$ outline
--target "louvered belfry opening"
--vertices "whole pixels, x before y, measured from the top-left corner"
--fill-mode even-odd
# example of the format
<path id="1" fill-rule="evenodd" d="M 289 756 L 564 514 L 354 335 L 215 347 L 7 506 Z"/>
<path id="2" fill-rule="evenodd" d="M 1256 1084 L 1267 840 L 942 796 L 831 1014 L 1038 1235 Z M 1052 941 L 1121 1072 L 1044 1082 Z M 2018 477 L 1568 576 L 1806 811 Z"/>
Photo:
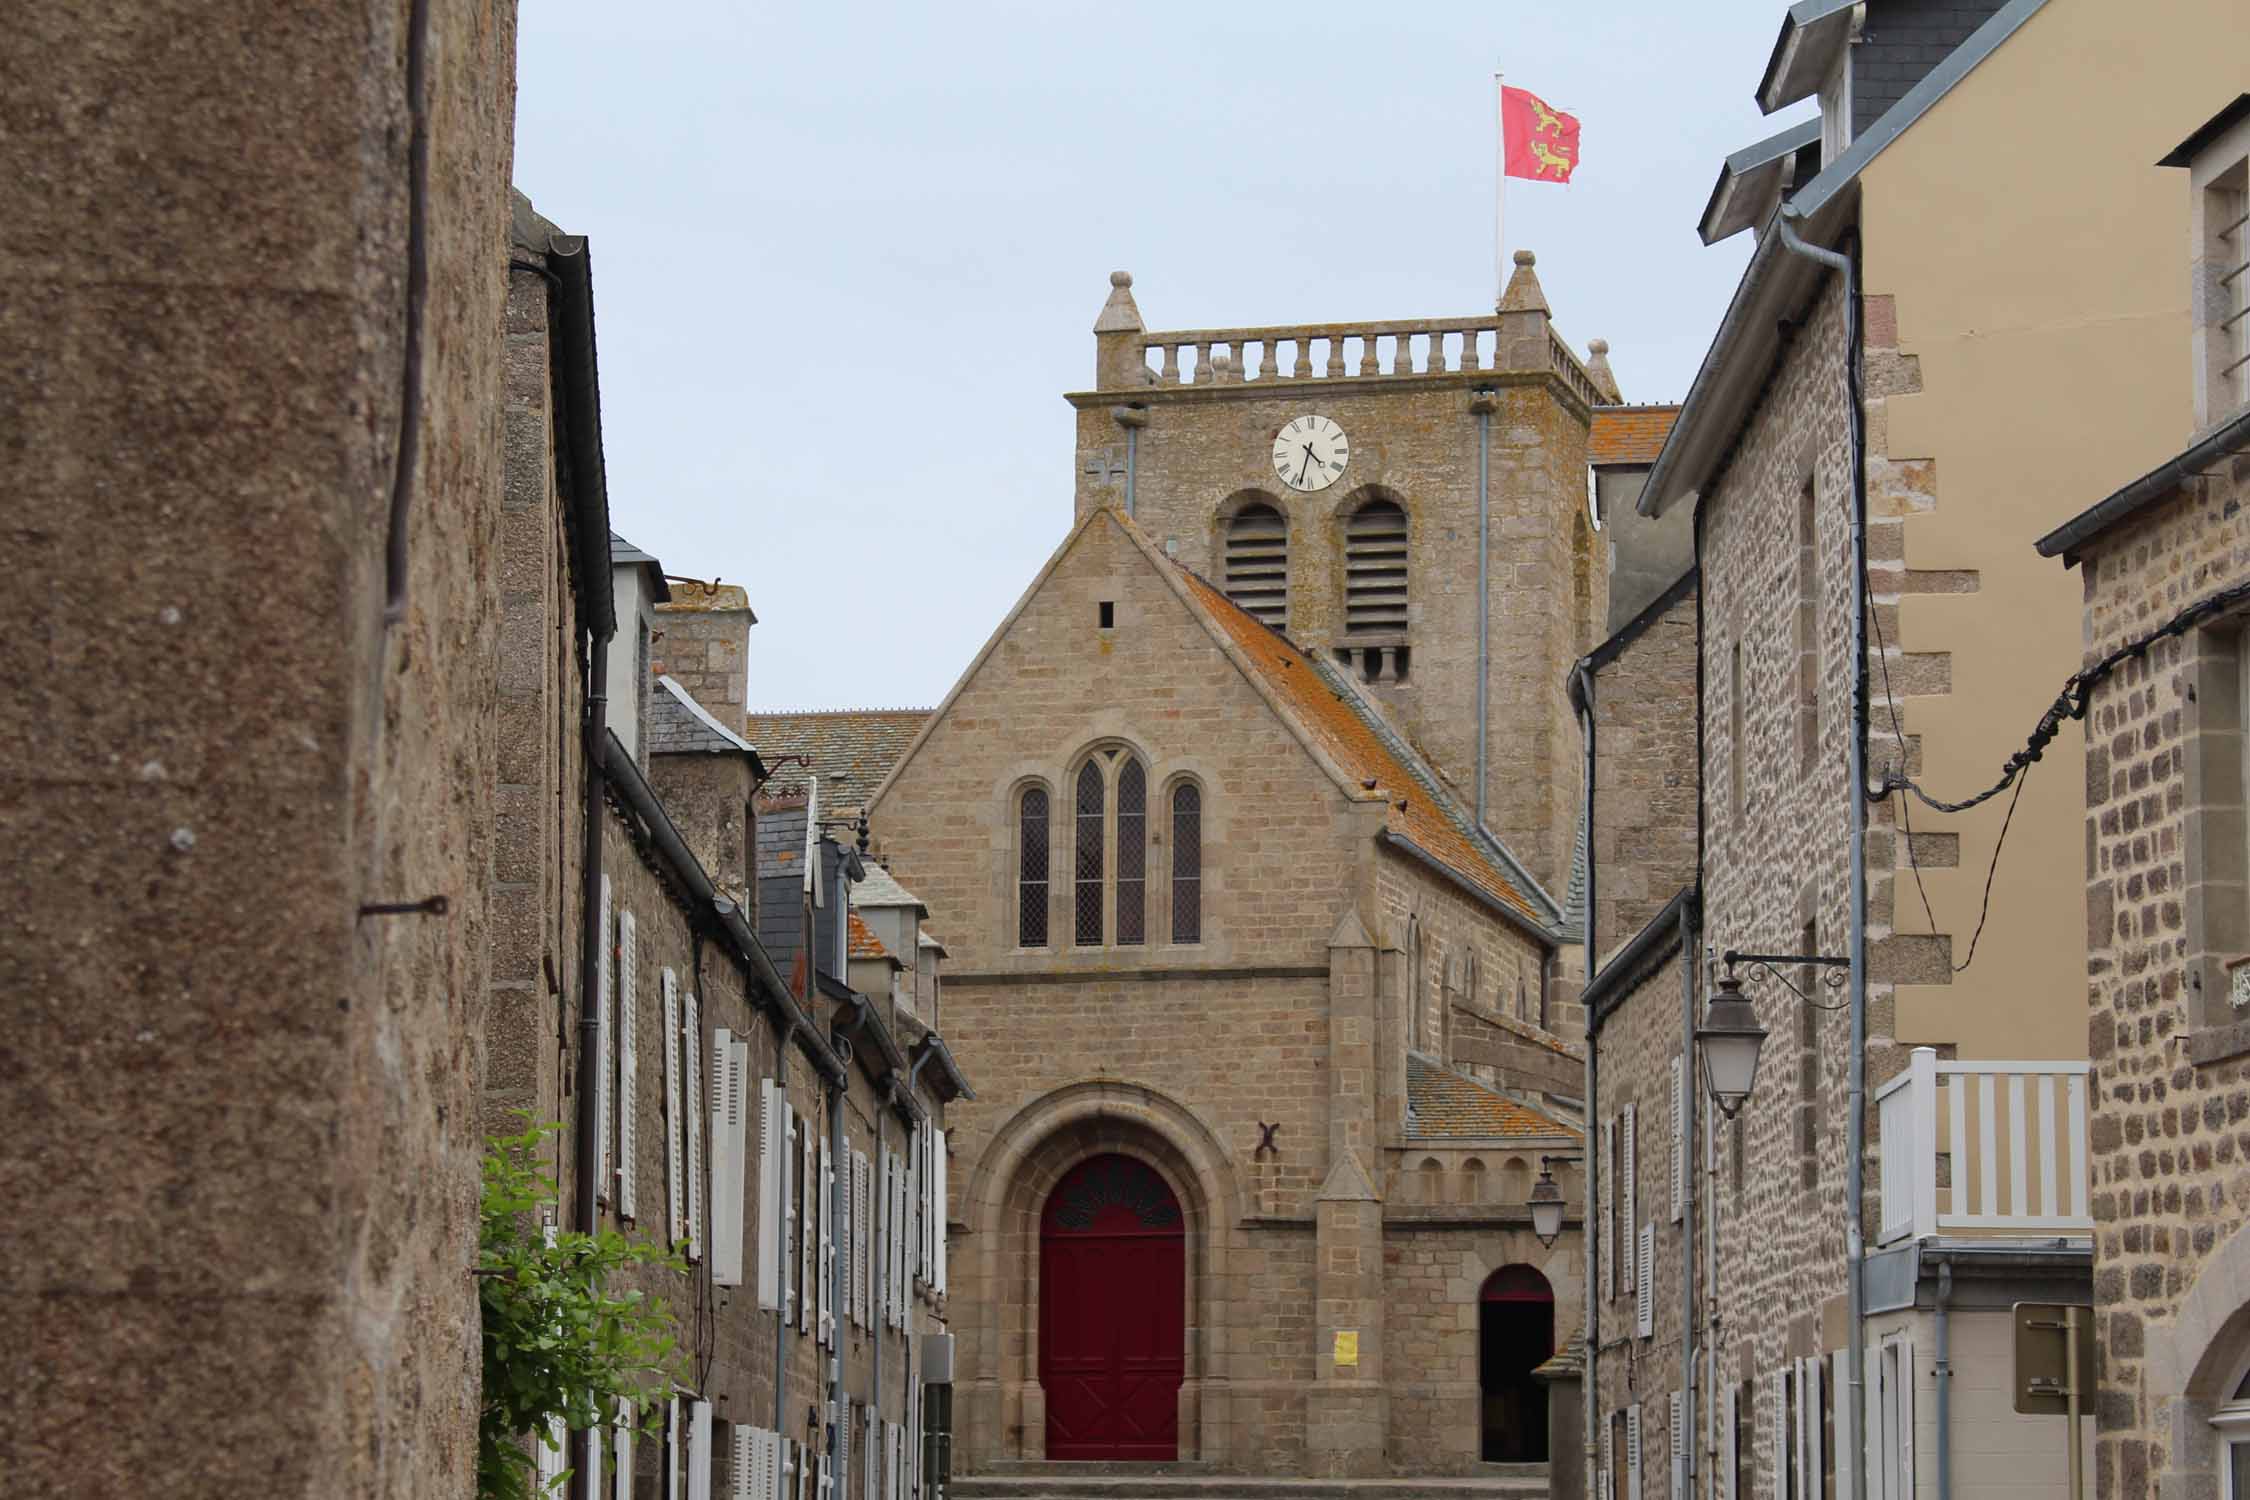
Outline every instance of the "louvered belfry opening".
<path id="1" fill-rule="evenodd" d="M 1228 523 L 1224 549 L 1225 592 L 1230 601 L 1271 628 L 1286 632 L 1288 611 L 1288 530 L 1286 520 L 1275 507 L 1261 503 L 1245 505 Z"/>
<path id="2" fill-rule="evenodd" d="M 1408 670 L 1407 639 L 1409 610 L 1408 529 L 1406 514 L 1396 502 L 1379 498 L 1368 501 L 1352 514 L 1346 525 L 1345 642 L 1337 648 L 1340 660 L 1358 667 L 1368 682 L 1403 681 Z"/>
<path id="3" fill-rule="evenodd" d="M 1049 797 L 1046 788 L 1035 786 L 1023 791 L 1019 811 L 1019 946 L 1029 948 L 1045 946 L 1048 940 L 1049 858 Z"/>
<path id="4" fill-rule="evenodd" d="M 1119 773 L 1118 790 L 1116 880 L 1117 884 L 1116 941 L 1117 945 L 1140 945 L 1146 942 L 1146 773 L 1140 761 L 1128 757 Z"/>
<path id="5" fill-rule="evenodd" d="M 1098 946 L 1104 941 L 1104 861 L 1105 784 L 1099 765 L 1090 759 L 1082 768 L 1076 782 L 1075 833 L 1075 911 L 1074 942 L 1080 946 Z"/>
<path id="6" fill-rule="evenodd" d="M 1196 784 L 1183 782 L 1174 789 L 1172 803 L 1173 839 L 1171 897 L 1172 918 L 1171 941 L 1175 943 L 1200 943 L 1202 837 L 1200 791 Z"/>

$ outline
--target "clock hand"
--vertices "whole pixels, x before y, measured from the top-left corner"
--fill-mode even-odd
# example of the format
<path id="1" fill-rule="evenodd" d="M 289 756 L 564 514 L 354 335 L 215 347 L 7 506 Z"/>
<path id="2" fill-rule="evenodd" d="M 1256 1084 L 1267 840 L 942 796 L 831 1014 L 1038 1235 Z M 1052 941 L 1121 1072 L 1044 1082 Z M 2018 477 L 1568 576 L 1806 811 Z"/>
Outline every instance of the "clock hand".
<path id="1" fill-rule="evenodd" d="M 1312 460 L 1312 451 L 1309 443 L 1304 449 L 1305 457 L 1300 466 L 1300 471 L 1297 481 L 1300 485 L 1304 482 L 1309 465 Z"/>

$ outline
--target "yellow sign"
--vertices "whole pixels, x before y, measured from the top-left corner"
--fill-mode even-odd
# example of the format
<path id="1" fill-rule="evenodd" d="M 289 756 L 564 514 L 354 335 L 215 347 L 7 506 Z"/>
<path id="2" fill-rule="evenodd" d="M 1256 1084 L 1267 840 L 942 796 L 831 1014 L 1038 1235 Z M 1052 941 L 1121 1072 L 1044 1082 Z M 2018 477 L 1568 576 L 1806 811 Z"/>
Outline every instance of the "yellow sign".
<path id="1" fill-rule="evenodd" d="M 1357 1367 L 1359 1352 L 1359 1336 L 1357 1330 L 1337 1330 L 1334 1337 L 1334 1363 L 1338 1366 Z"/>

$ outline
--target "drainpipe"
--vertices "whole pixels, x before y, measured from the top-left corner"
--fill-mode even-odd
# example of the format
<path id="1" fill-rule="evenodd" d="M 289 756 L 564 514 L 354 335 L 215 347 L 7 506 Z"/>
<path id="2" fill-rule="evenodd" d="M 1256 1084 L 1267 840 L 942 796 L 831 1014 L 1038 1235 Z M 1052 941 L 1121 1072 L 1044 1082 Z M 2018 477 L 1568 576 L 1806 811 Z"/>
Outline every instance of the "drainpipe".
<path id="1" fill-rule="evenodd" d="M 1489 465 L 1491 416 L 1497 405 L 1492 390 L 1480 388 L 1474 395 L 1469 407 L 1477 415 L 1478 437 L 1477 494 L 1478 534 L 1478 577 L 1476 719 L 1476 773 L 1475 818 L 1480 830 L 1487 826 L 1487 801 L 1490 589 L 1489 580 Z M 1593 978 L 1590 967 L 1586 979 Z"/>
<path id="2" fill-rule="evenodd" d="M 1845 278 L 1846 379 L 1853 468 L 1852 601 L 1849 651 L 1855 667 L 1852 728 L 1847 793 L 1849 800 L 1849 1021 L 1846 1228 L 1849 1384 L 1852 1389 L 1851 1462 L 1864 1466 L 1866 1424 L 1863 1223 L 1867 1014 L 1866 991 L 1866 764 L 1869 702 L 1865 641 L 1866 589 L 1866 442 L 1860 385 L 1861 289 L 1857 257 L 1810 244 L 1796 230 L 1793 206 L 1784 205 L 1775 223 L 1784 247 L 1841 274 Z M 1866 1494 L 1864 1467 L 1854 1493 Z"/>
<path id="3" fill-rule="evenodd" d="M 599 1019 L 594 1002 L 605 957 L 605 937 L 599 918 L 603 865 L 602 860 L 609 644 L 614 628 L 592 635 L 587 691 L 583 713 L 583 756 L 585 767 L 583 823 L 581 956 L 578 1091 L 576 1114 L 576 1186 L 578 1228 L 590 1234 L 598 1231 L 595 1139 L 598 1132 L 594 1067 L 600 1066 Z"/>
<path id="4" fill-rule="evenodd" d="M 1584 1242 L 1584 1309 L 1585 1365 L 1582 1394 L 1583 1475 L 1586 1494 L 1591 1494 L 1599 1470 L 1597 1365 L 1598 1357 L 1598 1241 L 1595 1204 L 1599 1183 L 1598 1151 L 1594 1149 L 1598 1112 L 1596 1038 L 1589 1012 L 1584 1033 L 1584 1125 L 1587 1148 L 1582 1154 L 1582 1235 Z M 1573 670 L 1569 691 L 1579 714 L 1583 738 L 1582 808 L 1587 850 L 1585 907 L 1582 916 L 1584 984 L 1591 988 L 1596 960 L 1595 895 L 1596 891 L 1593 834 L 1594 776 L 1596 764 L 1592 674 L 1582 660 Z"/>
<path id="5" fill-rule="evenodd" d="M 1683 1018 L 1682 1129 L 1682 1306 L 1682 1460 L 1685 1468 L 1684 1495 L 1695 1496 L 1697 1486 L 1696 1403 L 1695 1366 L 1697 1357 L 1695 1243 L 1698 1218 L 1695 1145 L 1697 1137 L 1697 1090 L 1693 1085 L 1696 974 L 1700 899 L 1682 906 L 1679 928 Z"/>
<path id="6" fill-rule="evenodd" d="M 845 1090 L 849 1083 L 833 1086 L 829 1093 L 829 1116 L 830 1160 L 837 1166 L 828 1185 L 831 1240 L 827 1273 L 831 1290 L 828 1308 L 831 1320 L 829 1371 L 829 1427 L 826 1444 L 832 1475 L 842 1474 L 848 1410 L 844 1389 L 843 1357 L 847 1311 L 837 1305 L 846 1281 L 842 1258 L 848 1253 L 848 1236 L 840 1231 L 845 1222 L 846 1197 L 844 1183 L 848 1173 L 844 1136 Z"/>
<path id="7" fill-rule="evenodd" d="M 1147 425 L 1148 415 L 1145 404 L 1130 404 L 1113 408 L 1112 413 L 1114 420 L 1125 430 L 1127 451 L 1126 459 L 1125 512 L 1129 517 L 1136 514 L 1137 447 L 1137 432 Z"/>
<path id="8" fill-rule="evenodd" d="M 1949 1303 L 1952 1291 L 1953 1267 L 1951 1258 L 1939 1259 L 1934 1317 L 1938 1500 L 1951 1500 L 1951 1477 L 1950 1384 L 1952 1376 L 1949 1346 Z"/>

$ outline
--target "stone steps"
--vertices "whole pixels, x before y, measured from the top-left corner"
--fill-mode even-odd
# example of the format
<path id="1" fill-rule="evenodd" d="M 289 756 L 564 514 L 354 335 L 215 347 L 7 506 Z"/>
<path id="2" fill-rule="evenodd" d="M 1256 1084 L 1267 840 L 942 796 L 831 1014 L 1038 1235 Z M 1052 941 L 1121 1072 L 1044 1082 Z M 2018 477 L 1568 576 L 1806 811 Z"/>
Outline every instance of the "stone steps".
<path id="1" fill-rule="evenodd" d="M 956 1476 L 948 1491 L 949 1500 L 1544 1500 L 1548 1491 L 1548 1470 L 1545 1464 L 1490 1464 L 1472 1476 L 1335 1479 L 1218 1474 L 1202 1463 L 1114 1464 L 1083 1462 L 994 1461 L 982 1474 Z"/>

